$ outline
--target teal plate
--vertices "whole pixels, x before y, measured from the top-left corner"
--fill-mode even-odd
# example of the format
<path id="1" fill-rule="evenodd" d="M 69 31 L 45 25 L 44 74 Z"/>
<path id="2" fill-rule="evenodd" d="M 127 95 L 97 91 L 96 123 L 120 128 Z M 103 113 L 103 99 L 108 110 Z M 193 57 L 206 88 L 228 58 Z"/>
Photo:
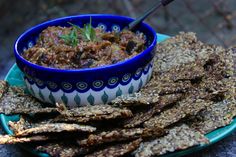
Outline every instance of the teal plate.
<path id="1" fill-rule="evenodd" d="M 198 151 L 210 145 L 219 141 L 231 133 L 235 130 L 236 130 L 236 119 L 235 117 L 231 123 L 231 124 L 213 131 L 205 135 L 208 139 L 209 139 L 210 143 L 193 147 L 182 151 L 178 151 L 161 156 L 163 157 L 179 157 L 185 155 L 190 154 L 196 151 Z M 9 82 L 10 85 L 15 86 L 25 86 L 22 73 L 19 69 L 16 64 L 10 69 L 10 70 L 7 75 L 5 79 L 5 80 Z M 20 120 L 18 115 L 11 116 L 7 116 L 3 114 L 0 114 L 0 121 L 5 132 L 8 134 L 12 135 L 14 133 L 10 129 L 8 125 L 9 120 L 10 121 L 16 121 Z M 44 153 L 38 152 L 28 145 L 26 144 L 19 144 L 20 147 L 33 154 L 40 157 L 49 157 L 49 155 Z M 158 42 L 164 41 L 165 39 L 169 38 L 169 36 L 161 34 L 157 34 L 158 38 Z"/>

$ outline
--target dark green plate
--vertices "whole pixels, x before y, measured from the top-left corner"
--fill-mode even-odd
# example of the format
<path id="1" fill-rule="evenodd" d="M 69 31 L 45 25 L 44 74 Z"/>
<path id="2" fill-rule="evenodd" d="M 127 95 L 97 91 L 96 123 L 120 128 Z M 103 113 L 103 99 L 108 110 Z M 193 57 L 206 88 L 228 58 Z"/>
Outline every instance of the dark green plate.
<path id="1" fill-rule="evenodd" d="M 236 129 L 236 118 L 234 118 L 234 119 L 230 125 L 220 128 L 212 132 L 205 135 L 209 140 L 210 142 L 209 144 L 201 145 L 194 147 L 182 151 L 178 151 L 162 156 L 165 157 L 177 157 L 189 154 L 202 149 L 210 145 L 219 141 L 231 133 Z M 19 86 L 25 86 L 25 84 L 23 80 L 23 76 L 22 73 L 16 65 L 14 65 L 10 70 L 7 75 L 5 79 L 6 80 L 8 81 L 10 85 Z M 3 114 L 0 114 L 0 121 L 4 130 L 7 134 L 13 134 L 12 130 L 9 129 L 8 122 L 11 121 L 15 121 L 19 120 L 19 116 L 17 115 L 11 116 L 7 116 Z M 20 144 L 19 146 L 35 155 L 42 157 L 49 157 L 49 155 L 44 153 L 38 152 L 26 144 Z M 158 38 L 158 42 L 160 42 L 168 38 L 170 36 L 159 34 L 157 34 Z"/>

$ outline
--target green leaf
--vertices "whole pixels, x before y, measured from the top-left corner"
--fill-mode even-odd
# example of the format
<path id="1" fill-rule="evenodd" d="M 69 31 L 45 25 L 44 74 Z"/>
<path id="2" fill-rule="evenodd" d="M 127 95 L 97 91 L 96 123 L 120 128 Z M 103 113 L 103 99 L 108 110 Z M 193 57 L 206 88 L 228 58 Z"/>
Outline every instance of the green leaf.
<path id="1" fill-rule="evenodd" d="M 91 38 L 93 41 L 97 40 L 96 33 L 95 29 L 91 29 Z"/>
<path id="2" fill-rule="evenodd" d="M 63 39 L 66 44 L 74 47 L 77 46 L 79 41 L 78 40 L 78 31 L 80 32 L 82 36 L 85 41 L 95 41 L 97 40 L 96 33 L 95 29 L 92 26 L 92 19 L 90 16 L 90 21 L 89 23 L 84 25 L 84 28 L 80 28 L 80 27 L 72 23 L 68 22 L 73 28 L 72 29 L 70 33 L 65 35 L 61 35 L 60 38 Z"/>
<path id="3" fill-rule="evenodd" d="M 77 93 L 76 96 L 75 95 L 74 100 L 78 106 L 80 106 L 81 100 L 79 95 Z"/>
<path id="4" fill-rule="evenodd" d="M 95 41 L 97 40 L 96 33 L 95 29 L 92 27 L 92 19 L 90 16 L 90 23 L 88 24 L 86 24 L 85 23 L 84 28 L 78 28 L 78 29 L 82 35 L 84 40 L 89 41 Z"/>
<path id="5" fill-rule="evenodd" d="M 94 96 L 91 95 L 91 92 L 90 94 L 87 98 L 87 101 L 91 104 L 89 105 L 94 105 L 94 100 L 95 102 Z"/>
<path id="6" fill-rule="evenodd" d="M 35 96 L 35 93 L 31 85 L 30 87 L 30 91 L 33 96 Z"/>
<path id="7" fill-rule="evenodd" d="M 132 83 L 128 90 L 128 93 L 131 94 L 133 93 L 134 89 L 134 87 Z"/>
<path id="8" fill-rule="evenodd" d="M 63 103 L 67 105 L 68 101 L 68 99 L 65 94 L 64 92 L 62 97 L 61 95 L 61 101 L 62 99 Z"/>
<path id="9" fill-rule="evenodd" d="M 65 35 L 61 35 L 60 38 L 63 39 L 66 44 L 74 47 L 77 46 L 78 42 L 78 36 L 77 29 L 78 25 L 77 28 L 74 24 L 73 27 L 70 33 Z"/>
<path id="10" fill-rule="evenodd" d="M 49 97 L 50 101 L 54 104 L 56 103 L 54 96 L 53 97 L 52 92 L 50 92 Z"/>
<path id="11" fill-rule="evenodd" d="M 139 89 L 140 90 L 143 85 L 143 82 L 141 78 L 140 77 Z"/>
<path id="12" fill-rule="evenodd" d="M 121 87 L 119 87 L 116 93 L 116 97 L 123 95 L 122 94 L 122 90 L 119 88 Z"/>
<path id="13" fill-rule="evenodd" d="M 104 94 L 102 96 L 102 100 L 104 104 L 106 104 L 108 100 L 109 97 L 108 96 L 106 92 L 104 90 Z"/>
<path id="14" fill-rule="evenodd" d="M 39 91 L 39 95 L 42 100 L 46 100 L 45 99 L 40 89 Z"/>
<path id="15" fill-rule="evenodd" d="M 78 30 L 81 29 L 80 27 L 70 22 L 67 23 L 69 24 Z"/>

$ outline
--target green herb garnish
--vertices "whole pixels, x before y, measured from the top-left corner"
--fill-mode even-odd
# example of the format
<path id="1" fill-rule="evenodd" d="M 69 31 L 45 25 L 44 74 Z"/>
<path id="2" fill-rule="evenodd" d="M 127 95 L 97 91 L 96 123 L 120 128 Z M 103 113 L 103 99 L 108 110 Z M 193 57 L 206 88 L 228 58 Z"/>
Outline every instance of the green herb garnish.
<path id="1" fill-rule="evenodd" d="M 73 26 L 73 27 L 70 33 L 66 35 L 61 35 L 60 38 L 62 38 L 67 45 L 72 45 L 70 46 L 74 47 L 78 45 L 78 40 L 79 42 L 78 37 L 77 29 Z"/>
<path id="2" fill-rule="evenodd" d="M 90 23 L 89 24 L 85 24 L 84 27 L 85 28 L 80 29 L 81 34 L 82 34 L 84 39 L 90 41 L 96 41 L 97 40 L 96 33 L 95 29 L 92 27 L 91 21 L 92 21 L 90 16 Z"/>
<path id="3" fill-rule="evenodd" d="M 90 19 L 90 23 L 84 25 L 84 28 L 81 28 L 74 24 L 70 23 L 69 24 L 73 26 L 75 28 L 81 33 L 84 40 L 87 41 L 95 41 L 97 40 L 96 33 L 95 29 L 93 28 L 91 23 L 92 21 L 91 16 Z"/>
<path id="4" fill-rule="evenodd" d="M 69 22 L 68 23 L 73 27 L 71 31 L 68 35 L 63 35 L 59 36 L 64 40 L 65 43 L 74 47 L 78 44 L 78 35 L 77 31 L 79 31 L 81 34 L 83 38 L 83 40 L 88 41 L 97 41 L 96 32 L 94 28 L 92 26 L 91 21 L 92 21 L 90 16 L 90 22 L 89 24 L 85 24 L 83 29 L 78 26 Z"/>

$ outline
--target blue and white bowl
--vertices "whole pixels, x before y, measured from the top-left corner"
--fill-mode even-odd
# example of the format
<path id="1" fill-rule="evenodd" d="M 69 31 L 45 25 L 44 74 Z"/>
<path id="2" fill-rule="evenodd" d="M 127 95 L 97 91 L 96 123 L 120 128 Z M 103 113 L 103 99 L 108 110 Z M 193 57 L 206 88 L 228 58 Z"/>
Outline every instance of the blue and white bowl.
<path id="1" fill-rule="evenodd" d="M 34 45 L 40 33 L 49 26 L 69 26 L 68 22 L 70 22 L 82 26 L 87 23 L 89 23 L 90 17 L 92 18 L 92 27 L 100 27 L 106 31 L 119 31 L 130 23 L 133 19 L 123 16 L 100 14 L 89 14 L 91 15 L 70 16 L 48 21 L 31 28 L 22 34 L 16 41 L 14 49 L 16 61 L 18 66 L 24 74 L 24 78 L 27 88 L 32 95 L 44 102 L 55 104 L 55 102 L 64 102 L 69 107 L 75 107 L 89 105 L 104 104 L 121 95 L 136 92 L 149 81 L 152 73 L 153 63 L 153 58 L 155 54 L 156 41 L 157 39 L 155 31 L 148 25 L 144 23 L 140 24 L 135 31 L 137 33 L 142 32 L 146 37 L 146 49 L 135 57 L 119 62 L 115 64 L 92 68 L 65 70 L 40 66 L 32 63 L 24 59 L 21 55 L 24 51 Z"/>

